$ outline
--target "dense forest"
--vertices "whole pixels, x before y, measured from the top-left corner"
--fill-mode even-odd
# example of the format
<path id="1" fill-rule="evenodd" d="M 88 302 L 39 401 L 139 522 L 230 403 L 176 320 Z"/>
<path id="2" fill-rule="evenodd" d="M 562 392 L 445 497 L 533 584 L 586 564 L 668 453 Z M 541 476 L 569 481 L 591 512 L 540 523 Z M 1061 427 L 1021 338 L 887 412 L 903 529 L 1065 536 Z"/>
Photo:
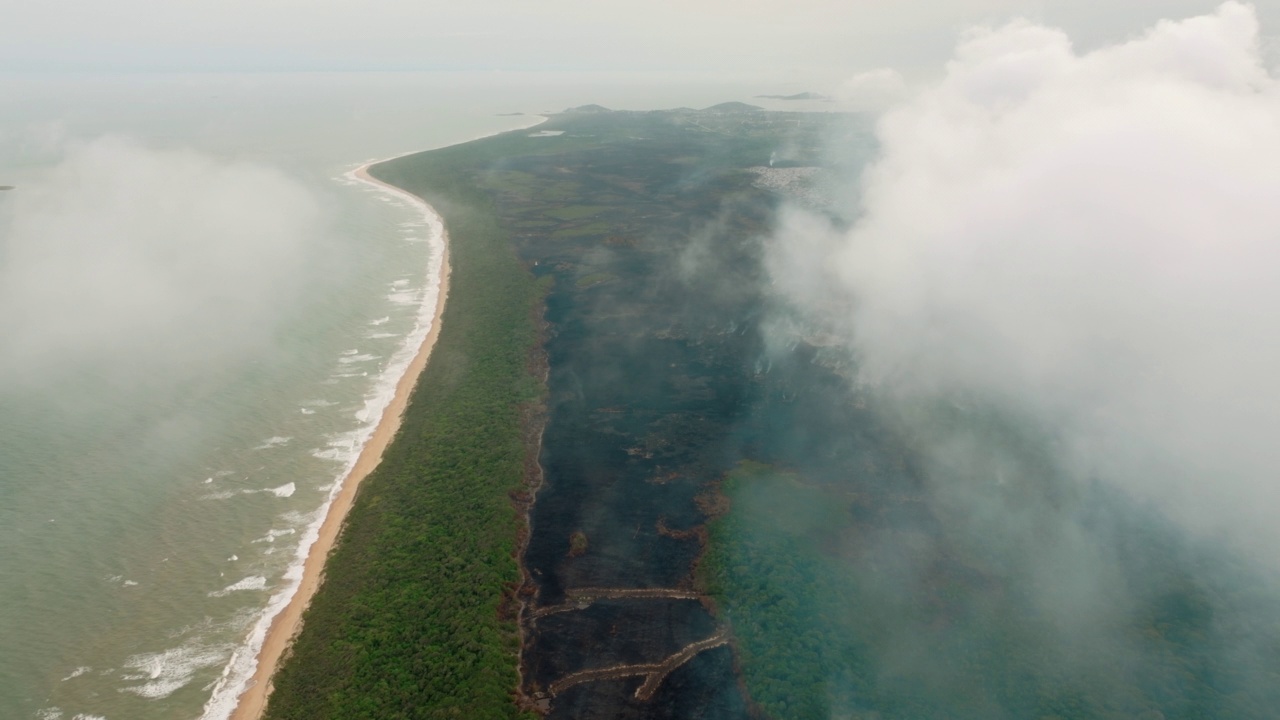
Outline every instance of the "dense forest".
<path id="1" fill-rule="evenodd" d="M 956 531 L 944 518 L 922 519 L 923 496 L 887 497 L 853 483 L 814 483 L 796 471 L 745 461 L 722 482 L 728 512 L 710 524 L 710 547 L 701 567 L 702 581 L 733 628 L 745 683 L 759 712 L 771 718 L 987 719 L 1092 720 L 1273 717 L 1280 698 L 1280 642 L 1276 630 L 1280 613 L 1271 588 L 1232 556 L 1192 542 L 1158 518 L 1095 486 L 1071 498 L 1055 497 L 1053 515 L 1079 513 L 1071 522 L 1098 538 L 1080 541 L 1059 535 L 1061 520 L 1044 514 L 1025 536 L 996 520 L 985 527 L 985 538 Z M 1069 569 L 1036 542 L 1030 534 L 1060 545 L 1075 567 Z M 1113 552 L 1104 560 L 1068 547 L 1076 543 Z M 1115 604 L 1108 608 L 1090 607 L 1093 591 Z M 1109 587 L 1080 587 L 1100 577 L 1116 583 Z"/>
<path id="2" fill-rule="evenodd" d="M 374 473 L 365 480 L 326 568 L 324 585 L 305 614 L 304 627 L 275 681 L 266 716 L 273 719 L 408 718 L 500 718 L 520 715 L 512 698 L 518 683 L 516 661 L 519 640 L 512 597 L 521 579 L 515 557 L 521 520 L 511 498 L 524 484 L 527 425 L 536 411 L 542 389 L 534 371 L 537 311 L 543 290 L 515 257 L 484 196 L 466 182 L 467 151 L 419 155 L 375 166 L 370 173 L 427 199 L 442 215 L 451 238 L 452 281 L 439 339 L 411 400 L 398 435 Z"/>

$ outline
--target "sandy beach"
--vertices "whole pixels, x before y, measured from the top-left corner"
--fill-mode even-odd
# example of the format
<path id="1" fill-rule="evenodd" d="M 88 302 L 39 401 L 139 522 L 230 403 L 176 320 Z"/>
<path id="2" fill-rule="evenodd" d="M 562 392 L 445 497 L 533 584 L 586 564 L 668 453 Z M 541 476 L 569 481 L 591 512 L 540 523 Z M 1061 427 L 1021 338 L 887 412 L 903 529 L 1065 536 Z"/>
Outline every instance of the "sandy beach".
<path id="1" fill-rule="evenodd" d="M 323 580 L 324 565 L 335 543 L 361 483 L 378 465 L 384 452 L 396 435 L 410 396 L 427 363 L 440 331 L 442 315 L 448 295 L 450 274 L 448 233 L 446 227 L 443 232 L 444 251 L 439 280 L 439 293 L 430 330 L 404 374 L 397 383 L 394 398 L 385 410 L 372 436 L 362 450 L 352 470 L 343 481 L 341 491 L 334 499 L 305 561 L 301 582 L 294 596 L 272 621 L 257 658 L 256 668 L 230 717 L 234 720 L 256 720 L 262 716 L 272 687 L 271 680 L 283 656 L 302 627 L 302 616 Z M 362 181 L 408 196 L 405 191 L 374 179 L 366 172 L 371 163 L 356 169 L 354 175 Z M 423 200 L 414 197 L 429 212 L 434 212 Z"/>

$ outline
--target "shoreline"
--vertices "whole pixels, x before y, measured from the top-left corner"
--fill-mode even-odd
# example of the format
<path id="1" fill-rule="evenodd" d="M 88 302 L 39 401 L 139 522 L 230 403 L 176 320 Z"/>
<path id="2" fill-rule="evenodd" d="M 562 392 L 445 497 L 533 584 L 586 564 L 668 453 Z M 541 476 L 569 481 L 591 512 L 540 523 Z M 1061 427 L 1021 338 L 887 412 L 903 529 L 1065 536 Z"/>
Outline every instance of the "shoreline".
<path id="1" fill-rule="evenodd" d="M 275 614 L 270 612 L 275 599 L 268 605 L 264 619 L 268 621 L 264 631 L 259 625 L 251 630 L 247 643 L 232 655 L 199 720 L 260 720 L 272 690 L 272 680 L 302 626 L 302 616 L 323 582 L 325 566 L 355 499 L 359 485 L 379 464 L 383 454 L 395 437 L 410 397 L 428 361 L 440 330 L 443 311 L 447 301 L 451 269 L 449 262 L 449 235 L 442 216 L 425 200 L 403 189 L 383 182 L 369 175 L 368 168 L 379 163 L 440 148 L 429 148 L 366 162 L 348 173 L 350 177 L 383 191 L 395 194 L 419 207 L 429 220 L 439 224 L 442 249 L 438 278 L 436 305 L 428 332 L 395 386 L 395 392 L 349 470 L 341 477 L 337 492 L 331 496 L 322 521 L 315 527 L 316 537 L 307 550 L 301 566 L 301 578 Z M 549 116 L 539 115 L 534 122 L 494 133 L 489 133 L 441 147 L 463 144 L 499 134 L 532 128 L 549 120 Z M 245 651 L 252 652 L 252 671 L 241 677 L 232 677 L 238 654 Z M 228 681 L 239 684 L 230 697 L 220 696 Z M 261 643 L 255 649 L 254 634 L 263 631 Z"/>
<path id="2" fill-rule="evenodd" d="M 342 480 L 339 492 L 332 500 L 304 562 L 301 579 L 288 602 L 274 617 L 256 654 L 254 672 L 246 679 L 244 689 L 235 699 L 235 706 L 229 716 L 229 720 L 257 720 L 262 716 L 272 689 L 272 678 L 296 636 L 302 628 L 302 617 L 323 580 L 325 564 L 336 542 L 362 482 L 379 464 L 385 451 L 397 434 L 410 397 L 429 359 L 440 331 L 442 315 L 447 301 L 451 273 L 448 230 L 438 212 L 424 200 L 400 188 L 381 182 L 368 174 L 367 169 L 381 160 L 364 164 L 352 172 L 352 176 L 361 181 L 409 199 L 440 223 L 440 237 L 443 247 L 438 278 L 438 292 L 430 328 L 406 370 L 397 382 L 393 398 L 384 410 L 372 434 L 361 450 L 352 468 Z"/>

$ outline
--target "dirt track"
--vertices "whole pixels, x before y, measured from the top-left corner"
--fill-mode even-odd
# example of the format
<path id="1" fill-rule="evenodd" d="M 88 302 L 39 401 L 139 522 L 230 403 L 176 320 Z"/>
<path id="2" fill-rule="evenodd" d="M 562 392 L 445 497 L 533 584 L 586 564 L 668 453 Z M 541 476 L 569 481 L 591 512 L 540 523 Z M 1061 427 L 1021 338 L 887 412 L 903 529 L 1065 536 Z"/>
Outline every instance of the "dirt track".
<path id="1" fill-rule="evenodd" d="M 560 604 L 536 609 L 531 613 L 531 617 L 538 618 L 558 613 L 584 609 L 599 600 L 635 599 L 680 599 L 699 600 L 702 596 L 697 592 L 686 590 L 658 588 L 628 589 L 582 588 L 580 589 L 565 591 L 567 602 Z"/>
<path id="2" fill-rule="evenodd" d="M 622 665 L 585 670 L 570 674 L 553 683 L 549 689 L 552 695 L 558 694 L 581 683 L 624 678 L 634 676 L 645 676 L 645 681 L 635 690 L 635 698 L 644 701 L 649 700 L 669 674 L 701 652 L 726 644 L 729 642 L 727 634 L 723 631 L 706 639 L 692 643 L 659 663 L 649 664 Z"/>

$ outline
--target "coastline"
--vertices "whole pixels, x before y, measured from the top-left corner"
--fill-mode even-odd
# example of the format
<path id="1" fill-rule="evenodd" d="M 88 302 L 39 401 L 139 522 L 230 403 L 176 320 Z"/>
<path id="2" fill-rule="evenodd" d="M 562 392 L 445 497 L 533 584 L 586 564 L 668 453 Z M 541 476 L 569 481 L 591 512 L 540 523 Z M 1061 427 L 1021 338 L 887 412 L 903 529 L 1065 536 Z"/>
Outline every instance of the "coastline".
<path id="1" fill-rule="evenodd" d="M 359 485 L 378 465 L 386 449 L 395 438 L 410 397 L 427 363 L 438 336 L 449 289 L 450 272 L 448 230 L 441 215 L 422 198 L 372 177 L 367 171 L 371 166 L 424 151 L 415 150 L 390 157 L 370 161 L 347 173 L 351 178 L 408 201 L 420 209 L 430 222 L 440 228 L 441 262 L 437 275 L 437 297 L 429 329 L 395 386 L 395 391 L 349 470 L 342 475 L 336 491 L 330 498 L 323 519 L 310 530 L 316 534 L 302 559 L 300 581 L 273 596 L 261 620 L 251 631 L 247 642 L 232 655 L 204 708 L 199 720 L 260 720 L 272 690 L 272 680 L 302 627 L 302 617 L 323 581 L 326 562 L 340 534 L 346 517 L 354 502 Z M 463 144 L 498 134 L 529 129 L 550 120 L 548 116 L 540 115 L 531 123 L 497 133 L 486 133 L 444 147 Z"/>
<path id="2" fill-rule="evenodd" d="M 441 225 L 440 240 L 443 246 L 437 283 L 438 293 L 429 331 L 396 386 L 394 396 L 385 409 L 371 436 L 361 450 L 352 468 L 342 480 L 340 490 L 330 504 L 315 540 L 307 552 L 300 581 L 288 603 L 274 616 L 256 654 L 254 671 L 236 698 L 229 720 L 256 720 L 262 716 L 272 688 L 272 678 L 302 625 L 302 616 L 322 582 L 326 561 L 339 536 L 345 519 L 355 499 L 360 484 L 378 465 L 386 449 L 395 438 L 410 397 L 427 363 L 440 331 L 442 315 L 448 298 L 450 275 L 448 231 L 440 215 L 425 201 L 401 189 L 379 181 L 368 174 L 367 168 L 382 160 L 364 164 L 351 173 L 354 178 L 410 200 Z"/>

